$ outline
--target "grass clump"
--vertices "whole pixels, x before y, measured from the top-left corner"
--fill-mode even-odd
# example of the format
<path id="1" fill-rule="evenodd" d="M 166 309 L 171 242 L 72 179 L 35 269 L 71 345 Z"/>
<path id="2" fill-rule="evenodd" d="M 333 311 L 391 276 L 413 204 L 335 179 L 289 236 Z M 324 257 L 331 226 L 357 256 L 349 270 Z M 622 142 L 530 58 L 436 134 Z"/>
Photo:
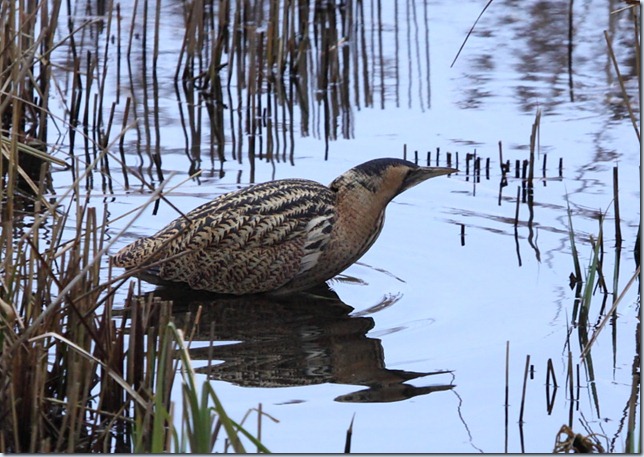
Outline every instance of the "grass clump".
<path id="1" fill-rule="evenodd" d="M 210 385 L 197 386 L 182 336 L 172 322 L 172 303 L 154 298 L 145 300 L 135 297 L 130 289 L 120 322 L 111 314 L 113 294 L 108 294 L 109 284 L 99 283 L 98 268 L 83 268 L 91 263 L 92 256 L 100 246 L 99 237 L 92 221 L 95 213 L 88 207 L 84 227 L 86 236 L 66 245 L 58 255 L 37 252 L 33 246 L 19 250 L 14 263 L 13 288 L 3 287 L 0 317 L 0 452 L 166 452 L 172 450 L 211 452 L 221 430 L 234 451 L 245 451 L 238 434 L 248 437 L 261 451 L 266 449 L 246 431 L 228 417 L 221 402 Z M 173 405 L 170 393 L 177 374 L 180 358 L 182 367 L 184 416 L 177 431 L 171 413 Z M 36 272 L 35 283 L 53 287 L 25 289 L 33 285 L 25 272 L 32 263 Z M 53 269 L 42 266 L 47 256 L 54 256 Z M 49 291 L 67 291 L 61 296 Z M 5 257 L 3 267 L 10 266 Z"/>

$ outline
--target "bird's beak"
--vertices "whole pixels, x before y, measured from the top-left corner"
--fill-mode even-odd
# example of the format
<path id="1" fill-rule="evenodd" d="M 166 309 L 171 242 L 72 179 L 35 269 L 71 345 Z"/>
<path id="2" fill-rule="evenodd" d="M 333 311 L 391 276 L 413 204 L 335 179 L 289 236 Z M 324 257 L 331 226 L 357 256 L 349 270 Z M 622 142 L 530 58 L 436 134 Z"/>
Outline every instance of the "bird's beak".
<path id="1" fill-rule="evenodd" d="M 410 188 L 428 179 L 444 175 L 458 172 L 458 169 L 447 167 L 419 167 L 410 171 L 409 171 L 403 182 L 401 192 Z"/>

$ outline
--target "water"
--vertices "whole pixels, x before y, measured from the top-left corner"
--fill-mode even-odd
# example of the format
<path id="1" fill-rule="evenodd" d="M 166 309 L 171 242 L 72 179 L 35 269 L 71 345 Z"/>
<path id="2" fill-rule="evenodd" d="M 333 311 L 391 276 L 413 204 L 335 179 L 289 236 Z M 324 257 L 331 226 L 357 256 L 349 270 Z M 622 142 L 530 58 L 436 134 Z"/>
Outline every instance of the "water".
<path id="1" fill-rule="evenodd" d="M 209 145 L 213 135 L 205 128 L 198 146 L 203 174 L 168 195 L 179 208 L 188 210 L 220 194 L 254 182 L 299 176 L 327 183 L 352 166 L 376 157 L 413 157 L 416 150 L 422 162 L 439 147 L 441 166 L 450 152 L 462 172 L 426 182 L 396 198 L 389 206 L 384 231 L 368 253 L 330 285 L 341 303 L 354 309 L 315 318 L 316 303 L 299 306 L 274 304 L 241 303 L 243 312 L 226 303 L 211 304 L 212 319 L 225 329 L 215 348 L 230 369 L 211 382 L 233 419 L 258 405 L 280 422 L 262 421 L 262 442 L 273 452 L 338 452 L 343 450 L 346 431 L 353 419 L 353 452 L 551 452 L 558 429 L 572 417 L 573 430 L 586 435 L 582 422 L 608 438 L 601 443 L 608 449 L 623 450 L 626 411 L 636 350 L 634 337 L 639 313 L 638 283 L 629 289 L 619 304 L 617 324 L 607 327 L 592 350 L 593 377 L 581 361 L 578 332 L 571 324 L 575 296 L 568 283 L 573 269 L 566 208 L 568 199 L 584 272 L 591 257 L 590 235 L 597 239 L 599 214 L 604 212 L 604 275 L 612 289 L 615 237 L 612 180 L 614 167 L 618 167 L 622 244 L 617 290 L 622 291 L 635 269 L 633 250 L 640 217 L 639 144 L 625 108 L 601 31 L 609 30 L 637 119 L 639 114 L 628 13 L 608 15 L 622 3 L 593 1 L 575 4 L 571 73 L 568 56 L 568 3 L 542 1 L 495 3 L 484 14 L 453 67 L 453 59 L 484 2 L 385 2 L 382 6 L 382 53 L 372 27 L 377 10 L 364 4 L 369 63 L 366 67 L 374 104 L 368 107 L 364 86 L 347 85 L 350 104 L 337 107 L 325 135 L 324 103 L 347 99 L 328 99 L 311 89 L 308 114 L 299 100 L 290 119 L 292 130 L 271 139 L 280 141 L 273 161 L 258 160 L 269 150 L 269 129 L 263 130 L 261 148 L 236 127 L 245 105 L 230 99 L 224 150 L 230 161 L 211 160 Z M 184 149 L 196 143 L 183 137 L 172 79 L 183 32 L 179 5 L 162 5 L 158 130 L 150 129 L 154 152 L 157 131 L 163 172 L 171 187 L 187 177 L 191 166 Z M 514 177 L 514 162 L 528 158 L 531 131 L 538 109 L 542 112 L 537 144 L 533 206 L 521 202 L 515 227 L 517 190 L 523 183 Z M 137 157 L 137 141 L 153 118 L 141 110 L 142 89 L 138 81 L 130 92 L 137 97 L 139 135 L 133 128 L 126 137 L 127 165 L 156 184 L 159 175 L 145 151 Z M 116 196 L 107 198 L 106 209 L 113 219 L 147 201 L 150 191 L 135 183 L 126 193 L 117 164 L 111 163 Z M 152 234 L 178 215 L 163 202 L 154 216 L 150 207 L 115 244 L 113 252 L 138 237 Z M 467 153 L 475 153 L 484 160 L 480 180 L 465 171 Z M 511 166 L 506 187 L 500 187 L 499 141 Z M 554 398 L 546 398 L 547 363 L 551 358 L 558 386 Z M 286 387 L 242 386 L 250 379 L 271 380 L 269 372 Z M 572 354 L 575 392 L 571 400 L 567 386 L 568 349 Z M 519 420 L 527 355 L 534 373 L 526 381 L 522 425 Z M 590 322 L 597 322 L 602 293 L 594 294 Z M 506 409 L 506 349 L 509 344 L 509 395 Z M 111 223 L 110 237 L 126 226 L 127 219 Z M 400 383 L 410 373 L 437 373 Z M 63 186 L 70 179 L 61 172 L 54 183 Z M 132 13 L 123 5 L 123 16 L 128 24 Z M 200 298 L 180 304 L 195 307 Z M 491 159 L 488 178 L 484 159 Z M 249 149 L 259 158 L 248 160 Z M 221 321 L 232 314 L 234 323 Z M 233 95 L 239 82 L 233 78 Z"/>

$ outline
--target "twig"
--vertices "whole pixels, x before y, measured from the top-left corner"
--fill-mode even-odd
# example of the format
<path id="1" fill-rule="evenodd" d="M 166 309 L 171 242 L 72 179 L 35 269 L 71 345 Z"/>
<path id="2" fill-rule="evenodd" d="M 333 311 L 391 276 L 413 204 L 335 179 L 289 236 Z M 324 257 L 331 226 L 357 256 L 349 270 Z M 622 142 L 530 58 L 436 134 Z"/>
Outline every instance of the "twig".
<path id="1" fill-rule="evenodd" d="M 493 0 L 489 0 L 468 32 L 453 61 L 450 66 L 450 68 L 452 68 L 458 58 L 466 43 L 477 24 L 480 19 L 484 13 L 491 4 Z"/>

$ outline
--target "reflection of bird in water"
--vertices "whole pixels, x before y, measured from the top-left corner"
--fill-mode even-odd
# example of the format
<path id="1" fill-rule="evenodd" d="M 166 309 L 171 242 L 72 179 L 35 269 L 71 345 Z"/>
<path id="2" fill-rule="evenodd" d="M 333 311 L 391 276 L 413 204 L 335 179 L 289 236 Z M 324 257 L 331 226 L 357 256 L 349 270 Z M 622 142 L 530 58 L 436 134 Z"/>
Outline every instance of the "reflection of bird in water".
<path id="1" fill-rule="evenodd" d="M 400 193 L 427 179 L 457 171 L 451 168 L 439 167 L 421 167 L 407 161 L 396 159 L 376 159 L 352 168 L 334 180 L 328 187 L 313 181 L 298 179 L 272 181 L 223 195 L 179 218 L 154 235 L 140 239 L 121 249 L 113 258 L 114 265 L 136 271 L 143 279 L 153 282 L 184 282 L 194 289 L 237 295 L 267 292 L 283 293 L 304 290 L 328 280 L 351 265 L 365 253 L 377 238 L 383 226 L 385 209 L 389 202 Z"/>
<path id="2" fill-rule="evenodd" d="M 453 388 L 452 384 L 443 382 L 442 375 L 439 384 L 419 386 L 411 385 L 408 381 L 435 375 L 448 374 L 445 370 L 421 372 L 387 368 L 382 340 L 366 336 L 374 326 L 374 318 L 352 315 L 353 308 L 342 302 L 336 293 L 323 285 L 312 293 L 299 293 L 278 297 L 255 295 L 238 297 L 230 296 L 219 296 L 197 291 L 180 291 L 175 288 L 159 288 L 153 294 L 164 300 L 173 300 L 172 316 L 176 326 L 183 329 L 192 341 L 189 350 L 195 371 L 207 375 L 210 379 L 226 381 L 244 387 L 289 387 L 329 383 L 364 386 L 368 388 L 336 397 L 337 402 L 394 402 Z"/>

